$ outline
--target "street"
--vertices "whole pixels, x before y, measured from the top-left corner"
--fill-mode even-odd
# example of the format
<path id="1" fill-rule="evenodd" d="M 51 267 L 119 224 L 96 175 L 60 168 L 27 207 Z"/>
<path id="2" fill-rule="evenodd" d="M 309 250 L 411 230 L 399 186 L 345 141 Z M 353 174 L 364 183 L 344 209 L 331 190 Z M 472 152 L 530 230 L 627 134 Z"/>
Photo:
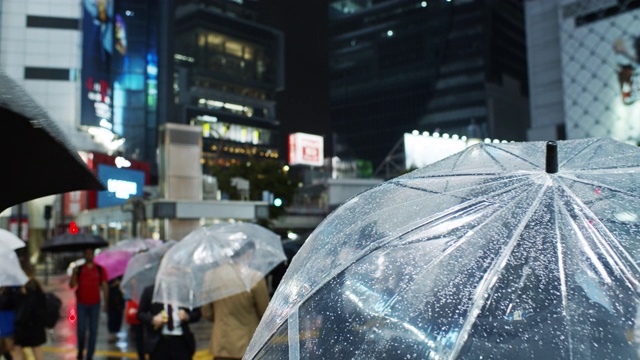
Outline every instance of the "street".
<path id="1" fill-rule="evenodd" d="M 48 284 L 45 284 L 44 277 L 38 277 L 46 292 L 52 292 L 62 300 L 62 306 L 61 313 L 65 315 L 59 320 L 54 329 L 48 331 L 48 341 L 43 347 L 45 359 L 68 360 L 73 360 L 77 359 L 76 342 L 76 326 L 74 313 L 75 295 L 68 285 L 69 277 L 65 275 L 54 275 L 48 277 Z M 107 314 L 102 311 L 98 328 L 98 336 L 94 360 L 117 359 L 136 359 L 137 356 L 133 334 L 129 329 L 129 325 L 124 322 L 118 337 L 118 341 L 114 343 L 108 342 Z M 206 320 L 201 320 L 191 326 L 196 338 L 197 348 L 194 359 L 211 359 L 212 355 L 208 352 L 208 344 L 211 331 L 212 323 Z M 27 356 L 32 359 L 31 352 Z"/>

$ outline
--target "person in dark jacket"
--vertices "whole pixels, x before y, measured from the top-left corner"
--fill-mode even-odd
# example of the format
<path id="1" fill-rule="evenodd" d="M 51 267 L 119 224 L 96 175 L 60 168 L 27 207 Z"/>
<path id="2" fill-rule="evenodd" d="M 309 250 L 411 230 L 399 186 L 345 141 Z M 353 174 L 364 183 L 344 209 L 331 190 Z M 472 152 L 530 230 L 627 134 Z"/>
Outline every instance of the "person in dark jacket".
<path id="1" fill-rule="evenodd" d="M 157 303 L 152 301 L 154 286 L 147 286 L 142 293 L 137 316 L 146 330 L 145 346 L 151 360 L 183 360 L 192 358 L 196 348 L 195 338 L 189 327 L 189 323 L 200 321 L 201 315 L 200 308 L 196 308 L 192 310 L 168 304 Z"/>
<path id="2" fill-rule="evenodd" d="M 109 333 L 109 342 L 115 342 L 118 340 L 117 333 L 121 330 L 124 313 L 124 309 L 125 305 L 124 296 L 120 288 L 120 284 L 123 276 L 119 276 L 108 281 L 108 301 L 109 301 L 107 313 L 107 325 Z"/>
<path id="3" fill-rule="evenodd" d="M 3 356 L 7 360 L 12 360 L 14 351 L 14 325 L 15 315 L 20 288 L 19 286 L 8 286 L 6 287 L 0 287 L 0 348 L 3 353 L 0 356 Z"/>
<path id="4" fill-rule="evenodd" d="M 45 306 L 45 297 L 44 292 L 40 284 L 34 276 L 33 268 L 29 267 L 25 267 L 24 271 L 28 276 L 28 281 L 21 289 L 21 295 L 18 301 L 14 329 L 15 359 L 22 359 L 27 358 L 24 352 L 24 347 L 30 347 L 36 360 L 44 360 L 44 355 L 41 346 L 47 341 L 45 325 L 43 320 L 45 316 L 44 310 Z"/>

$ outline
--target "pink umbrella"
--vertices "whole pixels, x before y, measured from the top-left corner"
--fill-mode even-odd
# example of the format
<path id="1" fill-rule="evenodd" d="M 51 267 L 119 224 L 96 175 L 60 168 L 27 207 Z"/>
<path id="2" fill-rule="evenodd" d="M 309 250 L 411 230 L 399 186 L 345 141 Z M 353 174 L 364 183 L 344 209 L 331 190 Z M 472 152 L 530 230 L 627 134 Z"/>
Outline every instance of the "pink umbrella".
<path id="1" fill-rule="evenodd" d="M 104 267 L 107 273 L 108 280 L 111 280 L 119 276 L 123 275 L 126 269 L 128 263 L 132 256 L 132 252 L 115 250 L 113 251 L 104 251 L 94 257 L 94 262 Z"/>

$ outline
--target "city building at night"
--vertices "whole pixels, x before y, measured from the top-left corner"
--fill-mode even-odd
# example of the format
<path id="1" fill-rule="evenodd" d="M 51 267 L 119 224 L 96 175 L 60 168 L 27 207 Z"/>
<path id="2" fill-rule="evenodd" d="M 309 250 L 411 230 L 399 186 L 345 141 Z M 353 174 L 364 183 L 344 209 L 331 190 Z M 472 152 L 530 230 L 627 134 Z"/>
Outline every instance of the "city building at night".
<path id="1" fill-rule="evenodd" d="M 508 140 L 525 140 L 529 121 L 523 8 L 519 1 L 417 0 L 342 0 L 329 2 L 331 114 L 332 127 L 336 135 L 335 152 L 338 157 L 372 160 L 375 169 L 384 162 L 386 156 L 405 133 L 414 131 Z M 479 134 L 469 134 L 470 127 Z"/>
<path id="2" fill-rule="evenodd" d="M 530 79 L 531 126 L 528 132 L 528 140 L 557 140 L 597 137 L 609 137 L 636 145 L 640 144 L 640 123 L 637 118 L 640 113 L 640 33 L 637 28 L 640 17 L 640 2 L 634 0 L 616 1 L 564 1 L 525 1 L 528 59 Z"/>
<path id="3" fill-rule="evenodd" d="M 242 5 L 228 1 L 181 1 L 176 5 L 174 29 L 173 72 L 173 111 L 174 121 L 192 125 L 202 129 L 203 162 L 210 166 L 226 166 L 240 161 L 287 158 L 279 153 L 279 122 L 276 112 L 276 92 L 284 88 L 283 56 L 284 50 L 284 37 L 280 30 L 261 24 L 259 11 L 250 3 Z"/>

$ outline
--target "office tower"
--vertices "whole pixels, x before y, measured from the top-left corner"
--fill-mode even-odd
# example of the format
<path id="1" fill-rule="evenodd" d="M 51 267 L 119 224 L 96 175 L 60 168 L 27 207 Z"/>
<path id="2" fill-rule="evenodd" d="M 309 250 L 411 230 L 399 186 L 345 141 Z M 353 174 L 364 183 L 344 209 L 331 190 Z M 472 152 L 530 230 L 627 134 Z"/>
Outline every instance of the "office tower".
<path id="1" fill-rule="evenodd" d="M 341 0 L 329 2 L 329 13 L 331 97 L 331 112 L 332 124 L 336 137 L 336 151 L 337 156 L 372 160 L 375 169 L 405 133 L 415 130 L 433 132 L 523 141 L 528 127 L 527 80 L 522 5 L 519 1 L 447 0 Z"/>
<path id="2" fill-rule="evenodd" d="M 275 94 L 284 87 L 283 72 L 283 58 L 284 36 L 280 31 L 262 24 L 260 14 L 253 2 L 246 3 L 220 0 L 208 1 L 177 1 L 175 9 L 175 21 L 173 25 L 173 93 L 170 122 L 180 122 L 201 127 L 203 139 L 203 157 L 206 164 L 224 166 L 251 159 L 277 159 L 281 157 L 279 153 L 279 122 L 275 109 L 276 105 Z"/>

